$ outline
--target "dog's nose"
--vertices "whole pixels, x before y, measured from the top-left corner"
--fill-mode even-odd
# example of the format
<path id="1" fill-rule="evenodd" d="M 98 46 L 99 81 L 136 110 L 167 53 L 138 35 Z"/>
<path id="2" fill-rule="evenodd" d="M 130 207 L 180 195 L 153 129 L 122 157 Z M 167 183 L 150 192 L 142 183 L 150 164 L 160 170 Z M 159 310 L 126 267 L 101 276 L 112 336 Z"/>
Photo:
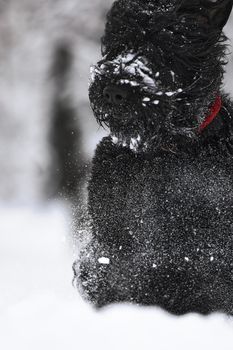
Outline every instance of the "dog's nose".
<path id="1" fill-rule="evenodd" d="M 116 86 L 106 86 L 103 91 L 103 95 L 106 101 L 107 102 L 113 104 L 118 105 L 122 103 L 126 100 L 127 96 L 128 95 L 126 90 L 120 87 Z"/>

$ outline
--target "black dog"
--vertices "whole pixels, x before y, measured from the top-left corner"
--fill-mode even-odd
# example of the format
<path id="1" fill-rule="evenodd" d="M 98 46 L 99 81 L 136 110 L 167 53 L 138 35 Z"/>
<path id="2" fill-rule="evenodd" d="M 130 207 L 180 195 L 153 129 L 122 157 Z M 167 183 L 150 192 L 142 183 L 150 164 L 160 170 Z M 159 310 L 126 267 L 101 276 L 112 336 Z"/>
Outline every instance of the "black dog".
<path id="1" fill-rule="evenodd" d="M 92 238 L 81 253 L 80 261 L 74 267 L 77 284 L 81 285 L 88 299 L 99 307 L 114 302 L 130 302 L 147 305 L 157 305 L 175 314 L 198 312 L 205 314 L 215 311 L 233 313 L 233 107 L 228 97 L 220 90 L 226 61 L 225 36 L 221 33 L 232 9 L 232 0 L 220 0 L 214 3 L 206 0 L 165 1 L 161 0 L 117 0 L 108 14 L 105 34 L 102 40 L 103 48 L 103 58 L 93 69 L 90 90 L 90 101 L 97 121 L 110 129 L 111 135 L 103 139 L 97 148 L 93 163 L 92 175 L 89 185 L 89 198 L 88 209 L 91 222 Z"/>

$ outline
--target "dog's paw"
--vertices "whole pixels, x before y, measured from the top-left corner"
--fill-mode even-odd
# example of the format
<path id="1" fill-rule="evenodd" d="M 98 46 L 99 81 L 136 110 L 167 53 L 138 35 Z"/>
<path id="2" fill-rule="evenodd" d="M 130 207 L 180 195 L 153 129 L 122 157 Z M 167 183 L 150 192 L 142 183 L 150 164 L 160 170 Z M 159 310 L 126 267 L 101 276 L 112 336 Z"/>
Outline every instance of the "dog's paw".
<path id="1" fill-rule="evenodd" d="M 111 294 L 111 288 L 108 281 L 108 276 L 109 268 L 107 264 L 101 264 L 98 260 L 85 258 L 80 260 L 76 261 L 73 266 L 74 274 L 74 280 L 75 284 L 83 297 L 97 307 L 103 306 L 109 303 L 109 301 Z"/>

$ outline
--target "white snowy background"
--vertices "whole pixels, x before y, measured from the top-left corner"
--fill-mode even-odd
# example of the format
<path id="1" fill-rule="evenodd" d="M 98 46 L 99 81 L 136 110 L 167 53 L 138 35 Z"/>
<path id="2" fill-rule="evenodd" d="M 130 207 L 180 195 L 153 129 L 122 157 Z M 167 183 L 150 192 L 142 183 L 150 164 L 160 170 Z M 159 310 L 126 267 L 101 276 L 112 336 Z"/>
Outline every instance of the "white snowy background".
<path id="1" fill-rule="evenodd" d="M 52 89 L 48 73 L 51 65 L 53 48 L 60 41 L 68 41 L 71 45 L 75 59 L 70 86 L 71 101 L 77 112 L 82 134 L 81 152 L 88 161 L 91 157 L 96 144 L 103 134 L 95 123 L 88 105 L 87 92 L 89 65 L 97 60 L 99 53 L 98 39 L 102 34 L 104 14 L 112 0 L 12 0 L 8 2 L 0 0 L 0 350 L 65 350 L 81 349 L 110 350 L 148 349 L 169 350 L 216 349 L 233 350 L 233 319 L 222 315 L 203 317 L 193 314 L 182 317 L 174 317 L 155 307 L 145 308 L 127 305 L 116 305 L 97 312 L 82 299 L 72 285 L 72 264 L 77 254 L 71 235 L 72 217 L 65 201 L 48 199 L 45 192 L 48 185 L 52 188 L 54 184 L 50 178 L 53 154 L 48 137 L 51 126 L 50 116 Z M 225 83 L 227 89 L 233 96 L 233 58 L 230 54 Z M 226 27 L 227 36 L 233 40 L 233 16 Z"/>

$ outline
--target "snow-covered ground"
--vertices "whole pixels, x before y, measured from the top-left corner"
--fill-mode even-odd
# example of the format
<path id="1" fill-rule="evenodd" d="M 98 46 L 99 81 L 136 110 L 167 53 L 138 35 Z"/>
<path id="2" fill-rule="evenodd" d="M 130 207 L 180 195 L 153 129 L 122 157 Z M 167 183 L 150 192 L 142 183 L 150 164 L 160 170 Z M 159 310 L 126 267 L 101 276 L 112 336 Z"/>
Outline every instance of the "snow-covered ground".
<path id="1" fill-rule="evenodd" d="M 62 204 L 57 202 L 53 203 L 34 206 L 12 207 L 0 206 L 0 349 L 7 350 L 68 350 L 84 349 L 89 350 L 128 350 L 132 349 L 185 350 L 219 349 L 232 350 L 233 338 L 233 320 L 221 315 L 215 315 L 208 317 L 201 317 L 197 315 L 188 315 L 180 318 L 171 316 L 156 308 L 143 308 L 127 305 L 116 305 L 101 311 L 96 311 L 81 299 L 77 292 L 72 286 L 72 262 L 74 258 L 72 251 L 72 241 L 69 236 L 70 228 L 70 221 L 68 212 Z"/>

